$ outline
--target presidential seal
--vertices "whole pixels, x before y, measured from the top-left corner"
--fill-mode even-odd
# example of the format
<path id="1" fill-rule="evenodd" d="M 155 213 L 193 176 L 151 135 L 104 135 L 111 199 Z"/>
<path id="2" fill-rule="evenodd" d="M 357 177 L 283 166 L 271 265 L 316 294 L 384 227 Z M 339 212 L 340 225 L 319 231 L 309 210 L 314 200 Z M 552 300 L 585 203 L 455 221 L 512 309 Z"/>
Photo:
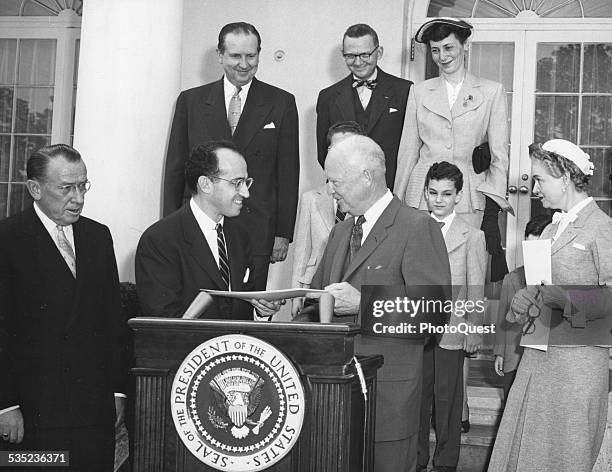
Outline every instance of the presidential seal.
<path id="1" fill-rule="evenodd" d="M 280 460 L 291 450 L 298 438 L 303 423 L 305 400 L 303 387 L 298 373 L 290 360 L 273 346 L 256 338 L 243 335 L 227 335 L 212 339 L 200 345 L 185 358 L 178 370 L 173 382 L 171 400 L 172 415 L 178 435 L 191 453 L 208 466 L 225 471 L 257 471 L 266 469 Z"/>

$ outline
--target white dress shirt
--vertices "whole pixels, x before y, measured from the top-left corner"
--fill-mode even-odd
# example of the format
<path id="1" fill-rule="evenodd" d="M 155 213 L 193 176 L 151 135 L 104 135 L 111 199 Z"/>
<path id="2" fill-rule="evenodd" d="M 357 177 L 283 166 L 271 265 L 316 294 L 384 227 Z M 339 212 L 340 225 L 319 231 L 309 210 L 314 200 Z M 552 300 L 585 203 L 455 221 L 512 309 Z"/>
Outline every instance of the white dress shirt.
<path id="1" fill-rule="evenodd" d="M 464 80 L 461 80 L 458 84 L 454 86 L 449 82 L 445 80 L 446 87 L 449 106 L 449 109 L 453 109 L 452 108 L 457 98 L 462 86 Z"/>
<path id="2" fill-rule="evenodd" d="M 373 227 L 381 215 L 393 199 L 393 195 L 389 189 L 387 189 L 386 193 L 369 208 L 364 214 L 365 221 L 362 225 L 362 247 Z M 358 217 L 354 217 L 354 221 L 355 223 Z"/>
<path id="3" fill-rule="evenodd" d="M 224 94 L 226 113 L 226 117 L 229 112 L 230 101 L 236 90 L 236 86 L 229 81 L 225 75 L 223 80 L 224 90 Z M 238 94 L 241 100 L 241 113 L 244 108 L 252 81 L 252 80 L 245 85 L 241 86 L 241 90 L 239 94 Z"/>
<path id="4" fill-rule="evenodd" d="M 445 224 L 441 227 L 441 231 L 444 238 L 446 238 L 446 235 L 455 217 L 456 213 L 454 210 L 453 212 L 442 219 L 439 218 L 431 212 L 430 215 L 435 221 Z"/>
<path id="5" fill-rule="evenodd" d="M 51 238 L 62 255 L 62 251 L 59 245 L 58 240 L 58 234 L 57 223 L 53 222 L 38 206 L 37 202 L 34 202 L 34 208 L 35 212 L 41 221 L 43 225 L 51 237 Z M 74 236 L 72 224 L 67 226 L 63 226 L 63 230 L 66 237 L 72 247 L 76 259 L 77 254 L 75 245 L 74 240 Z"/>

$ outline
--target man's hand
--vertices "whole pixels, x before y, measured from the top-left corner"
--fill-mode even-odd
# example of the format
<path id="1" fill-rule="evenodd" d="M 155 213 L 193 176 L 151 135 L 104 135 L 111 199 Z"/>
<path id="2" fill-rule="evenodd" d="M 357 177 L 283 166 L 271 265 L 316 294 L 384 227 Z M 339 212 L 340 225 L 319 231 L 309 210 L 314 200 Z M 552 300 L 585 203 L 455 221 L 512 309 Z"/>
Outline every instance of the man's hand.
<path id="1" fill-rule="evenodd" d="M 18 444 L 22 442 L 24 435 L 24 425 L 23 418 L 20 408 L 16 409 L 0 414 L 0 439 L 12 443 L 16 443 Z"/>
<path id="2" fill-rule="evenodd" d="M 289 239 L 282 237 L 275 237 L 273 249 L 270 258 L 270 263 L 280 262 L 285 260 L 287 255 L 289 244 Z"/>
<path id="3" fill-rule="evenodd" d="M 464 345 L 463 349 L 467 352 L 471 354 L 476 352 L 480 349 L 482 342 L 482 336 L 477 333 L 469 333 L 464 338 Z"/>
<path id="4" fill-rule="evenodd" d="M 495 371 L 498 376 L 504 376 L 503 368 L 503 364 L 504 360 L 503 356 L 496 355 L 495 358 L 494 363 L 494 367 Z"/>
<path id="5" fill-rule="evenodd" d="M 334 312 L 338 315 L 353 315 L 358 313 L 360 308 L 361 292 L 346 282 L 342 282 L 340 283 L 334 283 L 325 287 L 325 290 L 329 293 L 334 296 Z"/>
<path id="6" fill-rule="evenodd" d="M 298 316 L 303 307 L 304 302 L 304 298 L 300 297 L 296 297 L 298 298 L 293 298 L 291 301 L 292 306 L 291 307 L 291 312 L 292 318 L 294 318 Z"/>
<path id="7" fill-rule="evenodd" d="M 247 300 L 252 304 L 256 311 L 258 317 L 265 318 L 269 318 L 275 314 L 279 310 L 281 305 L 285 304 L 285 300 L 270 301 L 262 299 L 251 299 Z"/>
<path id="8" fill-rule="evenodd" d="M 115 427 L 119 426 L 123 422 L 125 421 L 125 411 L 127 399 L 125 397 L 115 396 L 115 408 L 116 414 Z"/>

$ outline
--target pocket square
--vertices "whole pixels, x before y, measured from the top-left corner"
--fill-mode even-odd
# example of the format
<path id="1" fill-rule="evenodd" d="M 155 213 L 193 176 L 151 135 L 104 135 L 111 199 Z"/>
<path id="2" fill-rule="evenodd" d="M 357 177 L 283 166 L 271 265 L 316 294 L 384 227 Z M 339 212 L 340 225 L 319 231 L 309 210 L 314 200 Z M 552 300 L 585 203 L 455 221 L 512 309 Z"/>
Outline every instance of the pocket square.
<path id="1" fill-rule="evenodd" d="M 367 269 L 370 270 L 377 270 L 382 268 L 382 265 L 378 265 L 376 266 L 367 266 Z"/>
<path id="2" fill-rule="evenodd" d="M 389 113 L 393 113 L 398 111 L 398 109 L 393 108 L 389 108 Z"/>
<path id="3" fill-rule="evenodd" d="M 574 242 L 571 246 L 577 249 L 584 250 L 586 249 L 585 246 L 579 243 Z"/>
<path id="4" fill-rule="evenodd" d="M 244 276 L 243 281 L 243 283 L 247 283 L 249 279 L 250 274 L 250 270 L 247 266 Z"/>
<path id="5" fill-rule="evenodd" d="M 266 124 L 263 129 L 275 129 L 275 127 L 274 122 L 269 122 L 271 123 Z"/>

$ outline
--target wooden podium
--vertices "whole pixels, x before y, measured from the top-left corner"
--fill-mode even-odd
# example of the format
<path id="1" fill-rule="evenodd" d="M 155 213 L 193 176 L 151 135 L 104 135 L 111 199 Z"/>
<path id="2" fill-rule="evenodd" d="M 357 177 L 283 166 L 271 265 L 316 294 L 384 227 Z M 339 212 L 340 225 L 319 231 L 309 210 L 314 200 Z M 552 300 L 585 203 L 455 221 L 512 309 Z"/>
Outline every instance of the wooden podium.
<path id="1" fill-rule="evenodd" d="M 335 324 L 166 319 L 160 318 L 132 318 L 128 323 L 134 332 L 135 364 L 131 371 L 135 379 L 135 395 L 134 468 L 135 472 L 172 472 L 211 471 L 216 470 L 199 461 L 183 444 L 176 431 L 171 414 L 171 388 L 177 370 L 186 356 L 202 343 L 216 337 L 231 334 L 241 334 L 254 337 L 273 345 L 292 361 L 299 373 L 305 392 L 305 414 L 301 433 L 294 447 L 284 458 L 266 470 L 289 472 L 352 472 L 372 470 L 375 415 L 376 375 L 383 362 L 382 355 L 359 357 L 368 389 L 367 404 L 362 393 L 358 376 L 353 362 L 355 337 L 360 329 L 353 324 Z"/>

